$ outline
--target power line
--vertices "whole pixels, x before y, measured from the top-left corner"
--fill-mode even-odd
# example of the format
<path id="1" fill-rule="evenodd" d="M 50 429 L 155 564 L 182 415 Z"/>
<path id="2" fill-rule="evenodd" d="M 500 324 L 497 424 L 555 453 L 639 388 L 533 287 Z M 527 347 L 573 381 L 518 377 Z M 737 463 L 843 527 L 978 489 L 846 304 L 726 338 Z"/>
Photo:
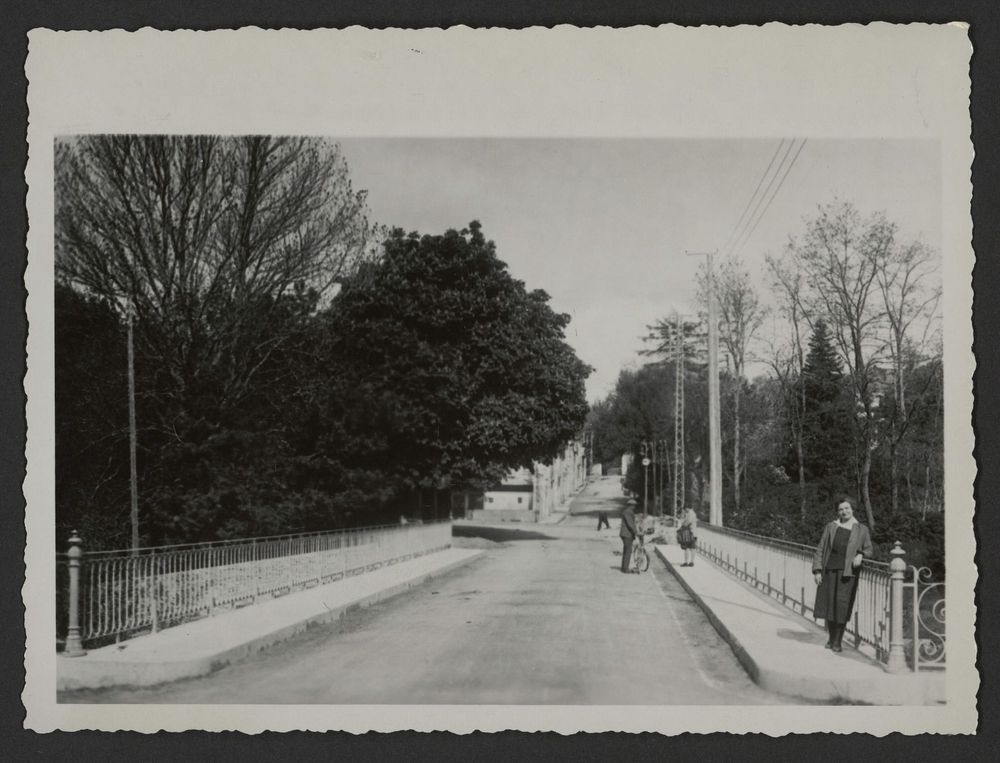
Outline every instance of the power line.
<path id="1" fill-rule="evenodd" d="M 784 144 L 785 140 L 783 137 L 779 143 L 766 169 L 759 179 L 757 184 L 739 218 L 735 224 L 722 248 L 725 250 L 734 242 L 733 238 L 737 231 L 740 227 L 763 182 L 770 172 L 775 160 Z"/>
<path id="2" fill-rule="evenodd" d="M 792 147 L 792 142 L 786 143 L 786 139 L 782 139 L 779 144 L 765 172 L 759 180 L 757 188 L 747 204 L 749 215 L 742 216 L 742 223 L 738 225 L 734 236 L 727 247 L 730 254 L 750 225 L 764 199 L 782 168 Z M 780 154 L 780 158 L 773 174 L 769 171 Z M 757 192 L 766 179 L 768 183 L 758 197 Z"/>
<path id="3" fill-rule="evenodd" d="M 795 154 L 787 166 L 784 173 L 774 191 L 768 200 L 763 210 L 756 220 L 752 227 L 743 239 L 739 246 L 737 253 L 742 250 L 743 246 L 749 241 L 760 222 L 766 214 L 772 202 L 779 192 L 803 148 L 808 139 L 803 138 Z"/>
<path id="4" fill-rule="evenodd" d="M 778 165 L 774 173 L 770 178 L 762 194 L 758 197 L 757 201 L 730 249 L 730 254 L 740 245 L 747 231 L 756 217 L 764 201 L 785 165 L 789 155 L 794 145 L 794 140 L 788 142 L 787 146 L 779 161 Z"/>

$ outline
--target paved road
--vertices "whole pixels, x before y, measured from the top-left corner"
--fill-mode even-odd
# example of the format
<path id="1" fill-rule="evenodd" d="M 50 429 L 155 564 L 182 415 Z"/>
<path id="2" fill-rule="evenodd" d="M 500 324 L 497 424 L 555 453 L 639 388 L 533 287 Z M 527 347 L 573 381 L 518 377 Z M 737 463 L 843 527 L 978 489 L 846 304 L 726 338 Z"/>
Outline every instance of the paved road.
<path id="1" fill-rule="evenodd" d="M 59 699 L 75 702 L 379 704 L 712 704 L 787 703 L 791 700 L 759 690 L 746 676 L 729 649 L 669 573 L 655 559 L 649 575 L 621 575 L 617 519 L 612 519 L 612 529 L 596 532 L 596 510 L 605 505 L 616 515 L 622 501 L 617 477 L 592 482 L 571 506 L 572 513 L 561 524 L 475 530 L 465 527 L 456 543 L 486 547 L 485 555 L 471 565 L 369 609 L 354 612 L 340 622 L 314 630 L 207 676 L 151 689 L 74 692 Z"/>

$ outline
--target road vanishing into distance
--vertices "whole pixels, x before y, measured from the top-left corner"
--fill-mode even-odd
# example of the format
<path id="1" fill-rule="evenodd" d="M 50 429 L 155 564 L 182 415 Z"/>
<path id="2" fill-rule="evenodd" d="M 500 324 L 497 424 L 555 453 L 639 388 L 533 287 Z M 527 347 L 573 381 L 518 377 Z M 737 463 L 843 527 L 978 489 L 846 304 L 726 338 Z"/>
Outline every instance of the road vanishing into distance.
<path id="1" fill-rule="evenodd" d="M 557 525 L 455 526 L 455 545 L 484 548 L 484 555 L 470 564 L 369 608 L 352 611 L 339 621 L 317 628 L 202 677 L 144 689 L 106 689 L 60 693 L 62 702 L 282 704 L 546 704 L 575 705 L 792 704 L 798 701 L 756 687 L 700 610 L 657 558 L 644 575 L 621 574 L 617 516 L 624 503 L 618 477 L 593 479 L 571 503 L 569 515 Z M 596 531 L 598 510 L 611 512 L 611 530 Z"/>

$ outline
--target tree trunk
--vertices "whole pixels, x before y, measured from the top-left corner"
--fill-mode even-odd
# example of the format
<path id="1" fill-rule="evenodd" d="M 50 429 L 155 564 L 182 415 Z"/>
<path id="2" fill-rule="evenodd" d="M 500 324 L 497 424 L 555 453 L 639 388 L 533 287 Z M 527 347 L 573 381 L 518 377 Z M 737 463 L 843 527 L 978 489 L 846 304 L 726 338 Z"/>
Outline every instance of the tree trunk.
<path id="1" fill-rule="evenodd" d="M 926 519 L 927 510 L 929 505 L 931 488 L 930 479 L 930 464 L 928 459 L 928 462 L 925 466 L 925 482 L 924 497 L 922 511 L 922 519 Z"/>
<path id="2" fill-rule="evenodd" d="M 895 439 L 891 439 L 889 446 L 890 480 L 891 484 L 891 511 L 894 516 L 898 511 L 899 503 L 898 466 L 897 459 L 898 461 L 897 445 Z"/>
<path id="3" fill-rule="evenodd" d="M 875 525 L 869 490 L 869 486 L 872 457 L 871 450 L 866 441 L 865 446 L 865 451 L 862 464 L 860 485 L 863 503 L 865 509 L 868 527 L 874 533 Z"/>
<path id="4" fill-rule="evenodd" d="M 911 449 L 907 448 L 905 452 L 905 478 L 907 486 L 908 509 L 912 514 L 914 511 L 914 495 L 912 479 Z"/>
<path id="5" fill-rule="evenodd" d="M 802 519 L 806 518 L 807 511 L 806 506 L 806 484 L 804 470 L 804 451 L 802 443 L 802 437 L 796 438 L 796 452 L 797 456 L 799 480 L 800 498 L 800 514 Z"/>
<path id="6" fill-rule="evenodd" d="M 798 463 L 800 491 L 801 513 L 802 520 L 806 518 L 807 511 L 806 504 L 806 484 L 804 470 L 804 433 L 806 410 L 806 397 L 804 377 L 804 361 L 799 348 L 798 370 L 799 402 L 798 422 L 794 425 L 797 427 L 796 440 L 796 448 Z M 801 347 L 796 338 L 797 346 Z"/>
<path id="7" fill-rule="evenodd" d="M 734 486 L 734 511 L 739 513 L 740 507 L 740 486 L 741 470 L 740 435 L 741 434 L 740 419 L 741 386 L 739 375 L 736 380 L 736 388 L 734 394 L 734 462 L 733 466 Z"/>

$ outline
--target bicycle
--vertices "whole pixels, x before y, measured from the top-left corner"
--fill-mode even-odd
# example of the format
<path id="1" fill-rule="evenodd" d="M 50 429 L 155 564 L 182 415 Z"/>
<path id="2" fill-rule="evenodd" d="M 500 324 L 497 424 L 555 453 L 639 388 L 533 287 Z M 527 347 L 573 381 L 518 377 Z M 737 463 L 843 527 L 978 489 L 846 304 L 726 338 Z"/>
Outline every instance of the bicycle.
<path id="1" fill-rule="evenodd" d="M 640 574 L 648 570 L 650 562 L 649 552 L 645 548 L 645 538 L 644 534 L 640 534 L 637 539 L 638 543 L 634 546 L 632 554 L 631 567 L 634 572 Z"/>

